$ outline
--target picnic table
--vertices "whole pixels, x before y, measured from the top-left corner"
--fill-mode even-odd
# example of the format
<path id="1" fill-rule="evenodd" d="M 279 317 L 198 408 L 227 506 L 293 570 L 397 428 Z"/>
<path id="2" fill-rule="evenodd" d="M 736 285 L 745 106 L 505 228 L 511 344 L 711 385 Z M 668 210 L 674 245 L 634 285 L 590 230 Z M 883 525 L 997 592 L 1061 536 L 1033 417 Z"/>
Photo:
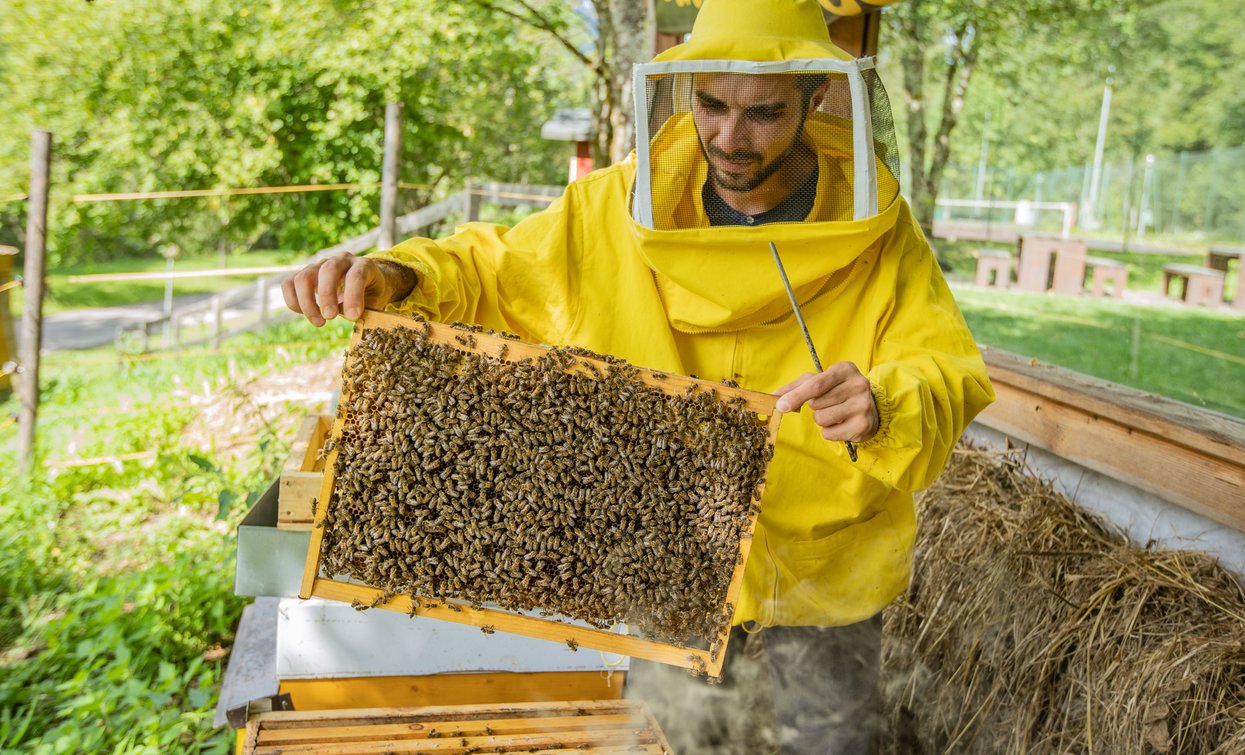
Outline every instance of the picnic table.
<path id="1" fill-rule="evenodd" d="M 1224 276 L 1223 271 L 1194 265 L 1171 263 L 1163 266 L 1162 293 L 1166 296 L 1170 296 L 1170 285 L 1173 278 L 1181 282 L 1179 299 L 1190 305 L 1198 305 L 1215 307 L 1222 303 Z"/>
<path id="2" fill-rule="evenodd" d="M 1017 276 L 1017 284 L 1020 289 L 1035 292 L 1043 292 L 1050 290 L 1056 293 L 1076 295 L 1082 293 L 1086 268 L 1087 246 L 1083 240 L 1035 236 L 1022 236 L 1019 240 L 1019 260 Z"/>
<path id="3" fill-rule="evenodd" d="M 1233 261 L 1237 261 L 1236 284 L 1236 291 L 1232 304 L 1233 308 L 1245 310 L 1245 267 L 1245 247 L 1217 245 L 1209 248 L 1206 258 L 1206 267 L 1224 272 L 1225 278 L 1230 276 L 1230 266 Z"/>

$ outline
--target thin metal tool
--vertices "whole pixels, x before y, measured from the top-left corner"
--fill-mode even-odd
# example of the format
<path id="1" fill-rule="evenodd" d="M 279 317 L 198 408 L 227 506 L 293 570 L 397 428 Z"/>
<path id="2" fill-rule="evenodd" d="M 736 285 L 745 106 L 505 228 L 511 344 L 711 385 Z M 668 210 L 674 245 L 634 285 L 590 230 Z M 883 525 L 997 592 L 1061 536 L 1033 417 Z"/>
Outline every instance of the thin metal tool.
<path id="1" fill-rule="evenodd" d="M 818 374 L 824 371 L 809 332 L 800 307 L 774 242 L 770 242 L 770 248 L 781 278 L 791 303 L 793 311 L 803 334 L 804 339 Z M 852 441 L 844 441 L 849 458 L 853 462 L 857 461 L 857 451 Z"/>

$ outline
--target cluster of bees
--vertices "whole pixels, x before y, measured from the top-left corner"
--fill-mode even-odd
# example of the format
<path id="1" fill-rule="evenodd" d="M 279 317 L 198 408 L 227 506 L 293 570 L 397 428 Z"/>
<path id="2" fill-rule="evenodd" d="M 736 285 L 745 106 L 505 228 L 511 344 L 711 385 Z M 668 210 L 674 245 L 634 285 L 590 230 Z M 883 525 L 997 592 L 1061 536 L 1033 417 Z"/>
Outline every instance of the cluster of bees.
<path id="1" fill-rule="evenodd" d="M 333 498 L 323 514 L 322 570 L 329 578 L 340 575 L 381 589 L 386 595 L 404 594 L 562 616 L 605 629 L 622 622 L 651 640 L 684 645 L 710 642 L 731 620 L 726 592 L 738 562 L 740 538 L 748 531 L 772 448 L 763 419 L 743 407 L 743 399 L 720 400 L 715 391 L 692 388 L 673 396 L 643 382 L 639 369 L 615 359 L 591 363 L 580 350 L 554 349 L 539 358 L 511 359 L 470 350 L 476 339 L 466 331 L 455 339 L 465 348 L 435 341 L 427 324 L 422 328 L 366 329 L 345 363 Z"/>

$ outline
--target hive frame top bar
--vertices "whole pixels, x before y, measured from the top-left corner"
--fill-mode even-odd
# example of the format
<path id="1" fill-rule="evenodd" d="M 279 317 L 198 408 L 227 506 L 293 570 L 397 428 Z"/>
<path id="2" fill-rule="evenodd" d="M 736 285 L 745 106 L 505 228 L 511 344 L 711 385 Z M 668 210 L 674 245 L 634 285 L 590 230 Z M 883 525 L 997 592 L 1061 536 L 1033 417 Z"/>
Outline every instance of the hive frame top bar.
<path id="1" fill-rule="evenodd" d="M 674 645 L 505 610 L 420 596 L 400 595 L 384 600 L 381 589 L 320 577 L 321 550 L 324 536 L 324 514 L 334 488 L 338 450 L 335 445 L 326 460 L 319 501 L 323 502 L 314 522 L 300 594 L 301 598 L 317 597 L 348 602 L 357 601 L 365 605 L 549 640 L 680 666 L 715 677 L 720 675 L 730 628 L 727 624 L 708 650 Z M 542 358 L 554 349 L 488 333 L 369 310 L 356 323 L 350 347 L 360 342 L 366 329 L 429 329 L 429 340 L 461 351 L 477 353 L 510 362 Z M 695 390 L 714 393 L 720 400 L 741 399 L 741 406 L 765 419 L 769 443 L 775 445 L 782 413 L 775 410 L 777 396 L 675 374 L 667 374 L 631 364 L 640 381 L 669 395 L 682 395 L 694 386 Z M 736 605 L 756 521 L 755 512 L 739 542 L 740 555 L 727 590 L 726 602 Z M 575 362 L 567 371 L 588 372 L 590 365 L 603 371 L 612 366 L 607 360 L 575 354 Z M 335 441 L 341 437 L 346 412 L 340 411 L 329 434 Z M 339 407 L 349 405 L 348 387 L 344 385 Z M 763 481 L 755 494 L 759 501 L 764 489 Z M 350 354 L 344 372 L 354 357 Z"/>

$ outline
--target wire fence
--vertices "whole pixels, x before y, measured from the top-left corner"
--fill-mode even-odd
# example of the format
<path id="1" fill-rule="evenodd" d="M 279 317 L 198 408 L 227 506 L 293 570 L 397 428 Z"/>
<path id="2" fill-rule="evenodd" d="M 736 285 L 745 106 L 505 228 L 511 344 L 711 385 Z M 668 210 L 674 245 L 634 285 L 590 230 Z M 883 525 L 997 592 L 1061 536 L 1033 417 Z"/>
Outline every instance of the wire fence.
<path id="1" fill-rule="evenodd" d="M 1032 172 L 1025 172 L 1010 168 L 981 170 L 978 165 L 948 165 L 939 194 L 948 199 L 981 200 L 982 206 L 939 206 L 937 219 L 1023 225 L 1042 231 L 1059 231 L 1062 218 L 1057 212 L 1035 208 L 1033 204 L 1074 203 L 1077 208 L 1074 232 L 1138 241 L 1161 240 L 1180 246 L 1245 245 L 1245 146 L 1165 155 L 1152 155 L 1103 164 L 1096 183 L 1091 165 Z M 996 203 L 1020 203 L 1021 208 Z"/>

